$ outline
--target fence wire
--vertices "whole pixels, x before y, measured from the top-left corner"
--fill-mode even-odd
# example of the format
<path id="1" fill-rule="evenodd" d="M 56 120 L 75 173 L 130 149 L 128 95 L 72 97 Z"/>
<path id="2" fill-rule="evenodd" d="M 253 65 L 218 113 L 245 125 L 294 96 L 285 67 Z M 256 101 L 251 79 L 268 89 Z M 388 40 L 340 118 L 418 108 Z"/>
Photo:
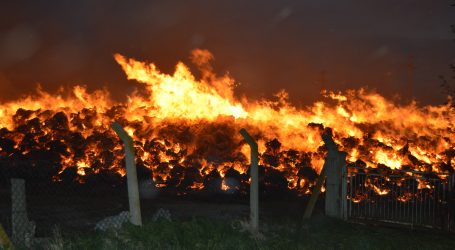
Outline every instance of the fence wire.
<path id="1" fill-rule="evenodd" d="M 412 171 L 400 171 L 399 173 L 391 174 L 370 173 L 357 169 L 350 169 L 347 179 L 348 198 L 348 217 L 351 219 L 373 220 L 412 226 L 419 226 L 452 230 L 453 228 L 453 194 L 452 189 L 454 175 L 444 176 L 443 177 Z"/>
<path id="2" fill-rule="evenodd" d="M 49 175 L 47 179 L 41 176 L 31 175 L 23 172 L 11 171 L 11 167 L 5 167 L 0 164 L 0 218 L 0 222 L 9 236 L 15 241 L 20 241 L 27 237 L 51 237 L 56 227 L 63 234 L 71 234 L 86 233 L 97 229 L 104 230 L 110 227 L 117 227 L 128 220 L 128 203 L 126 178 L 114 173 L 93 175 L 93 178 L 84 178 L 83 182 L 75 175 L 69 175 L 63 178 L 57 179 Z"/>

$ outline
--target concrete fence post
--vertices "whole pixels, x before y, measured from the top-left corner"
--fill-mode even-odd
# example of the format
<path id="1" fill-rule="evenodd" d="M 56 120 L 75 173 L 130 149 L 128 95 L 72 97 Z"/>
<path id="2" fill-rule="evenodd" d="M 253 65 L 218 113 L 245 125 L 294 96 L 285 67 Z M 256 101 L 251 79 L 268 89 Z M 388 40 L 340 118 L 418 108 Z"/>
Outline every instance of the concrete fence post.
<path id="1" fill-rule="evenodd" d="M 119 123 L 115 122 L 111 125 L 112 128 L 123 142 L 124 144 L 125 155 L 127 178 L 128 195 L 129 201 L 130 217 L 130 221 L 133 225 L 142 226 L 141 212 L 140 205 L 138 185 L 137 174 L 135 162 L 135 156 L 133 144 L 133 140 L 122 127 Z"/>
<path id="2" fill-rule="evenodd" d="M 337 160 L 336 153 L 332 155 L 330 151 L 325 159 L 326 165 L 327 166 L 326 171 L 327 176 L 326 180 L 325 203 L 325 215 L 333 217 L 338 217 L 339 203 L 339 194 L 338 190 L 340 185 L 341 178 L 336 178 L 338 173 L 336 166 L 337 166 L 336 162 Z"/>
<path id="3" fill-rule="evenodd" d="M 345 159 L 347 154 L 345 152 L 339 151 L 331 136 L 332 135 L 328 133 L 323 135 L 323 139 L 328 150 L 327 156 L 325 160 L 326 176 L 327 174 L 326 183 L 325 208 L 325 212 L 327 216 L 336 217 L 336 218 L 345 219 L 347 214 L 346 205 L 346 176 L 345 178 L 346 161 Z"/>
<path id="4" fill-rule="evenodd" d="M 258 150 L 258 145 L 255 141 L 246 130 L 242 128 L 240 131 L 240 133 L 249 145 L 250 149 L 251 158 L 250 160 L 251 164 L 250 171 L 251 180 L 250 187 L 250 224 L 253 230 L 258 231 L 259 213 L 259 207 L 258 184 L 258 159 L 259 155 Z"/>
<path id="5" fill-rule="evenodd" d="M 22 245 L 29 246 L 34 237 L 35 231 L 35 224 L 33 221 L 29 221 L 27 214 L 26 198 L 25 179 L 17 179 L 13 178 L 11 181 L 11 199 L 12 205 L 11 209 L 12 215 L 12 240 L 14 244 L 18 245 Z"/>
<path id="6" fill-rule="evenodd" d="M 346 164 L 344 163 L 346 154 L 342 152 L 335 152 L 330 155 L 330 151 L 326 161 L 328 162 L 327 167 L 326 193 L 325 202 L 325 207 L 326 215 L 339 218 L 343 220 L 345 216 L 346 192 L 345 188 L 346 186 L 346 180 L 344 180 L 343 175 L 344 170 Z"/>
<path id="7" fill-rule="evenodd" d="M 347 219 L 347 199 L 346 201 L 347 186 L 346 179 L 347 181 L 346 164 L 346 153 L 338 150 L 338 148 L 333 140 L 331 131 L 329 130 L 322 134 L 322 138 L 328 151 L 326 158 L 315 187 L 305 210 L 303 218 L 306 219 L 310 218 L 324 182 L 326 182 L 325 203 L 325 211 L 326 215 L 343 219 Z"/>

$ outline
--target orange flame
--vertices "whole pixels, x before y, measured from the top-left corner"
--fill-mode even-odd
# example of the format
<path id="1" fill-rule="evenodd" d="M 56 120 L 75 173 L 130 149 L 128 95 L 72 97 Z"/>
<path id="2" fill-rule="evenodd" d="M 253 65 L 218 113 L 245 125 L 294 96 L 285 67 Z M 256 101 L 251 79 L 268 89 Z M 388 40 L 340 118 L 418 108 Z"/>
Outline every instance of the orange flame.
<path id="1" fill-rule="evenodd" d="M 85 176 L 89 167 L 98 166 L 93 172 L 98 173 L 104 167 L 113 170 L 122 176 L 125 174 L 122 165 L 122 147 L 118 145 L 109 125 L 113 120 L 119 120 L 134 140 L 138 162 L 151 171 L 157 186 L 162 187 L 176 176 L 183 179 L 190 166 L 196 166 L 198 172 L 192 175 L 208 176 L 214 169 L 223 177 L 230 168 L 242 175 L 246 174 L 248 167 L 249 150 L 237 132 L 240 127 L 248 128 L 258 141 L 261 156 L 260 165 L 281 171 L 291 189 L 311 186 L 311 181 L 300 178 L 300 170 L 306 166 L 319 173 L 323 165 L 324 153 L 323 143 L 320 137 L 321 127 L 333 128 L 334 139 L 341 149 L 348 153 L 347 161 L 352 163 L 361 160 L 371 167 L 376 167 L 381 164 L 393 169 L 401 169 L 405 166 L 420 170 L 424 168 L 440 172 L 447 171 L 442 164 L 454 169 L 453 156 L 455 136 L 453 123 L 455 111 L 450 105 L 420 107 L 415 102 L 405 105 L 399 105 L 374 92 L 363 89 L 338 92 L 322 91 L 326 99 L 300 109 L 290 105 L 286 91 L 279 91 L 276 101 L 239 99 L 234 96 L 235 81 L 228 75 L 218 76 L 213 72 L 210 62 L 215 57 L 207 50 L 194 50 L 191 58 L 201 71 L 201 78 L 197 79 L 185 64 L 179 62 L 172 74 L 161 73 L 155 64 L 141 62 L 115 53 L 114 57 L 126 74 L 127 78 L 141 83 L 145 91 L 131 93 L 126 103 L 111 101 L 108 90 L 98 90 L 89 94 L 84 86 L 75 86 L 70 93 L 65 95 L 63 90 L 51 95 L 38 87 L 36 95 L 30 95 L 17 100 L 0 104 L 0 127 L 5 129 L 0 136 L 14 142 L 13 149 L 0 148 L 0 156 L 11 157 L 16 150 L 26 157 L 34 150 L 43 147 L 44 142 L 54 142 L 66 149 L 59 153 L 61 168 L 57 174 L 61 174 L 68 168 L 75 167 L 79 176 Z M 202 186 L 202 180 L 198 177 L 189 186 L 197 190 Z M 276 138 L 281 145 L 268 144 Z M 378 194 L 386 194 L 387 190 L 377 189 Z M 100 138 L 108 138 L 112 141 L 99 142 Z M 85 145 L 76 145 L 81 140 Z M 29 139 L 27 133 L 34 135 Z M 223 189 L 227 187 L 223 180 Z"/>

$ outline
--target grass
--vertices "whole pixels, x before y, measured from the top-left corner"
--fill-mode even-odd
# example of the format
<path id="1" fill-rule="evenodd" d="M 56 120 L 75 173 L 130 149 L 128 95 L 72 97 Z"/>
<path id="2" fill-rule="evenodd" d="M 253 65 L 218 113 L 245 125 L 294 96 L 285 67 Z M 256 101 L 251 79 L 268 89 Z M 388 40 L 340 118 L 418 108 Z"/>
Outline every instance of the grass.
<path id="1" fill-rule="evenodd" d="M 83 235 L 61 235 L 56 231 L 50 243 L 45 245 L 37 246 L 34 249 L 51 249 L 55 250 L 66 249 L 198 249 L 455 249 L 455 235 L 437 231 L 424 231 L 396 228 L 377 227 L 357 224 L 353 224 L 320 216 L 307 221 L 299 228 L 296 223 L 289 221 L 270 222 L 262 226 L 260 234 L 251 234 L 243 221 L 228 222 L 212 220 L 201 218 L 194 218 L 190 220 L 169 222 L 165 220 L 153 222 L 147 222 L 142 228 L 131 225 L 125 225 L 121 230 Z"/>

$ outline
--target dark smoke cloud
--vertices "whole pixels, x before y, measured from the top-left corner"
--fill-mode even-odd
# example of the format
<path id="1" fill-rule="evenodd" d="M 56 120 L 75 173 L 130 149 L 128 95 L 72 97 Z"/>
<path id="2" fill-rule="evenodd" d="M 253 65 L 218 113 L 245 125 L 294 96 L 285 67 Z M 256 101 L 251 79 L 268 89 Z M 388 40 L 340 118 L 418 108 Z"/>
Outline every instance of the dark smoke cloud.
<path id="1" fill-rule="evenodd" d="M 133 90 L 137 85 L 126 80 L 123 73 L 113 60 L 112 54 L 118 52 L 141 60 L 154 61 L 166 72 L 172 72 L 176 61 L 182 59 L 188 63 L 190 50 L 196 48 L 209 49 L 215 56 L 215 68 L 222 73 L 228 70 L 241 84 L 235 92 L 252 98 L 269 97 L 283 87 L 291 93 L 291 100 L 298 104 L 304 104 L 318 99 L 321 86 L 335 90 L 368 86 L 390 96 L 396 93 L 406 96 L 406 66 L 409 56 L 415 57 L 414 93 L 418 100 L 424 103 L 440 103 L 445 99 L 440 93 L 438 75 L 448 73 L 448 65 L 455 60 L 455 46 L 449 26 L 455 23 L 454 8 L 444 1 L 328 1 L 266 1 L 262 0 L 242 1 L 50 1 L 25 1 L 4 1 L 0 7 L 0 96 L 2 100 L 12 99 L 33 90 L 39 81 L 46 90 L 54 90 L 59 86 L 69 86 L 75 84 L 86 84 L 92 89 L 105 86 L 112 91 L 115 98 L 122 99 L 125 93 Z"/>

